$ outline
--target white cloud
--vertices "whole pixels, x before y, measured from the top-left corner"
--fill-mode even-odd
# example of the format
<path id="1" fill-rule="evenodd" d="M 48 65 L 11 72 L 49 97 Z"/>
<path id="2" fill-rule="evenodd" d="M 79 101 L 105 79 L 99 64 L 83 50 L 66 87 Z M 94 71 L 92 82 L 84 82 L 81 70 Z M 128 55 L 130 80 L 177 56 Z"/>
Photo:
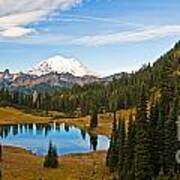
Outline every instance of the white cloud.
<path id="1" fill-rule="evenodd" d="M 15 27 L 11 27 L 7 29 L 6 30 L 0 31 L 0 35 L 4 37 L 15 38 L 24 36 L 24 35 L 32 33 L 34 30 L 29 28 Z"/>
<path id="2" fill-rule="evenodd" d="M 146 28 L 136 29 L 129 31 L 123 31 L 109 34 L 97 35 L 76 36 L 72 35 L 57 34 L 51 33 L 41 34 L 37 32 L 33 29 L 15 26 L 9 26 L 9 28 L 5 30 L 0 29 L 0 40 L 6 42 L 11 42 L 10 38 L 7 39 L 1 38 L 1 36 L 8 37 L 20 37 L 30 33 L 35 32 L 31 36 L 22 38 L 12 39 L 17 42 L 15 43 L 30 44 L 58 44 L 91 46 L 101 46 L 115 44 L 130 43 L 137 42 L 141 42 L 165 37 L 176 36 L 180 35 L 180 25 L 163 25 L 165 26 L 160 26 L 156 27 L 152 26 L 147 26 Z M 23 17 L 21 20 L 22 20 L 23 23 Z"/>
<path id="3" fill-rule="evenodd" d="M 62 13 L 61 17 L 59 12 L 55 12 L 51 14 L 50 17 L 45 19 L 47 21 L 60 22 L 58 21 L 62 22 L 60 21 L 67 22 L 93 22 L 108 23 L 115 25 L 119 25 L 129 27 L 141 27 L 141 28 L 145 26 L 143 24 L 133 23 L 135 22 L 130 22 L 123 20 L 115 18 L 101 17 L 92 16 L 82 15 L 63 14 Z"/>
<path id="4" fill-rule="evenodd" d="M 43 12 L 41 11 L 34 11 L 30 12 L 13 14 L 6 16 L 1 16 L 0 19 L 0 27 L 3 28 L 7 28 L 11 27 L 20 26 L 28 25 L 28 24 L 33 22 L 40 18 L 41 17 Z"/>
<path id="5" fill-rule="evenodd" d="M 21 34 L 24 35 L 29 33 L 32 32 L 32 29 L 25 28 L 25 26 L 30 25 L 28 24 L 36 22 L 39 20 L 45 16 L 46 16 L 51 12 L 56 9 L 64 10 L 82 2 L 82 0 L 22 0 L 18 1 L 12 0 L 0 0 L 0 35 L 2 36 L 15 37 L 16 34 L 19 38 Z"/>
<path id="6" fill-rule="evenodd" d="M 86 45 L 91 46 L 95 46 L 104 45 L 121 43 L 134 42 L 139 42 L 153 39 L 158 38 L 175 35 L 180 35 L 180 25 L 166 25 L 168 26 L 151 27 L 143 28 L 136 30 L 130 31 L 126 31 L 115 33 L 110 34 L 98 35 L 85 36 L 75 40 L 74 41 L 75 44 Z"/>

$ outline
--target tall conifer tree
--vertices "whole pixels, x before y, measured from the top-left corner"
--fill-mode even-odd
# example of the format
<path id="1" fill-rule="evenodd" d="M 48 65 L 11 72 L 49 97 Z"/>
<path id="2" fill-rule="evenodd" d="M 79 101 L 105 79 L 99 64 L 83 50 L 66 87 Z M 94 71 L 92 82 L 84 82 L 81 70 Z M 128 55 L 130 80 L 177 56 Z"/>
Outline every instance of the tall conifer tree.
<path id="1" fill-rule="evenodd" d="M 151 164 L 150 147 L 150 142 L 149 127 L 147 117 L 147 100 L 146 95 L 144 90 L 144 86 L 142 86 L 141 94 L 139 103 L 137 111 L 136 124 L 135 126 L 136 130 L 136 136 L 135 134 L 136 139 L 135 150 L 135 179 L 138 180 L 148 180 L 152 178 L 152 168 Z"/>

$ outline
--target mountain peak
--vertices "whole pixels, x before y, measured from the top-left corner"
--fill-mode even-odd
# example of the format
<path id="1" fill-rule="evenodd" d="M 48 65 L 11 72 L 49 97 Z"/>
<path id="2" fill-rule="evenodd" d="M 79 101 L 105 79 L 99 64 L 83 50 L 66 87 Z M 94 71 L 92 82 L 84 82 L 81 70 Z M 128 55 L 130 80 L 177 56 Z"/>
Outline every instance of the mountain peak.
<path id="1" fill-rule="evenodd" d="M 96 76 L 96 73 L 95 73 L 91 71 L 85 66 L 78 61 L 77 59 L 73 58 L 69 58 L 58 55 L 54 56 L 42 61 L 31 69 L 28 73 L 31 74 L 39 76 L 51 73 L 51 72 L 60 73 L 58 74 L 65 73 L 69 73 L 75 76 L 79 76 L 80 77 L 88 75 L 89 76 Z"/>

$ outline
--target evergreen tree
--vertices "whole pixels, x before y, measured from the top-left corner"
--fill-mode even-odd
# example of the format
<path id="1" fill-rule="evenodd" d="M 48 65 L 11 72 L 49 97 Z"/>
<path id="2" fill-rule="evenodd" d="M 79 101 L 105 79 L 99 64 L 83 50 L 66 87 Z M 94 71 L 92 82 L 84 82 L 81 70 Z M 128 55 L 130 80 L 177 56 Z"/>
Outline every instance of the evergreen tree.
<path id="1" fill-rule="evenodd" d="M 123 172 L 123 178 L 126 180 L 130 180 L 135 179 L 135 171 L 134 167 L 135 169 L 134 163 L 135 165 L 134 159 L 135 143 L 135 124 L 133 120 L 133 117 L 132 112 L 129 118 L 128 126 L 128 130 L 126 140 L 127 138 L 126 143 L 126 147 L 125 152 L 126 150 L 125 154 L 126 154 L 124 165 Z"/>
<path id="2" fill-rule="evenodd" d="M 117 92 L 113 92 L 110 98 L 109 103 L 109 108 L 112 113 L 113 111 L 114 124 L 116 120 L 116 113 L 118 106 L 118 99 Z"/>
<path id="3" fill-rule="evenodd" d="M 48 153 L 46 157 L 45 156 L 44 167 L 49 168 L 57 168 L 58 166 L 58 157 L 56 147 L 52 145 L 51 141 L 49 144 L 49 146 Z"/>
<path id="4" fill-rule="evenodd" d="M 90 133 L 90 145 L 92 150 L 93 148 L 93 151 L 96 151 L 97 150 L 98 140 L 98 136 L 96 134 L 92 133 L 91 135 Z"/>
<path id="5" fill-rule="evenodd" d="M 160 87 L 161 91 L 161 96 L 159 106 L 159 114 L 157 127 L 158 135 L 158 148 L 157 153 L 159 156 L 159 162 L 158 162 L 160 169 L 160 173 L 164 175 L 165 174 L 167 173 L 168 169 L 166 166 L 167 157 L 166 157 L 168 152 L 166 138 L 168 139 L 168 135 L 166 131 L 168 131 L 169 127 L 168 127 L 170 122 L 169 118 L 171 108 L 171 104 L 173 100 L 173 71 L 171 63 L 172 63 L 171 58 L 170 56 L 167 60 L 167 58 L 166 56 L 164 62 L 162 65 L 160 73 L 161 75 Z"/>
<path id="6" fill-rule="evenodd" d="M 118 134 L 117 125 L 115 121 L 113 123 L 113 131 L 111 136 L 110 145 L 107 155 L 106 161 L 106 165 L 109 167 L 110 171 L 110 172 L 114 172 L 116 171 L 118 167 L 119 157 L 119 153 L 118 138 Z"/>
<path id="7" fill-rule="evenodd" d="M 93 106 L 91 109 L 91 115 L 90 124 L 90 128 L 92 128 L 92 129 L 97 127 L 98 125 L 98 113 L 97 106 Z"/>
<path id="8" fill-rule="evenodd" d="M 150 127 L 151 143 L 151 159 L 153 171 L 153 176 L 156 177 L 158 176 L 161 166 L 160 168 L 160 157 L 158 151 L 159 143 L 158 145 L 162 129 L 158 129 L 159 110 L 159 106 L 157 101 L 153 100 L 150 111 Z"/>
<path id="9" fill-rule="evenodd" d="M 125 172 L 123 172 L 124 167 L 125 163 L 125 158 L 126 154 L 125 149 L 126 151 L 125 146 L 126 135 L 125 128 L 125 123 L 124 119 L 123 119 L 119 121 L 118 133 L 119 133 L 118 139 L 119 143 L 118 147 L 119 151 L 118 166 L 119 166 L 118 168 L 119 174 L 118 172 L 119 176 L 119 178 L 120 176 L 122 180 L 123 177 Z"/>
<path id="10" fill-rule="evenodd" d="M 157 134 L 158 140 L 157 145 L 158 143 L 158 145 L 156 153 L 157 153 L 159 160 L 157 163 L 159 167 L 160 168 L 159 173 L 163 175 L 164 173 L 164 148 L 165 134 L 164 130 L 165 116 L 165 110 L 164 112 L 162 97 L 161 97 L 159 105 L 159 113 L 157 127 L 158 136 Z"/>
<path id="11" fill-rule="evenodd" d="M 164 170 L 165 174 L 167 174 L 169 175 L 175 172 L 176 162 L 174 159 L 175 159 L 175 155 L 177 151 L 177 132 L 177 128 L 176 124 L 178 117 L 178 111 L 179 105 L 178 98 L 176 98 L 176 99 L 173 106 L 170 114 L 168 119 L 165 121 L 165 125 L 164 127 L 165 131 L 164 154 L 165 159 L 164 160 L 165 165 Z"/>
<path id="12" fill-rule="evenodd" d="M 138 180 L 150 180 L 152 177 L 151 157 L 150 154 L 150 142 L 149 127 L 147 117 L 147 100 L 144 89 L 144 87 L 143 85 L 141 92 L 140 100 L 139 103 L 137 111 L 137 114 L 135 128 L 136 132 L 135 137 L 136 137 L 135 152 L 135 179 Z"/>

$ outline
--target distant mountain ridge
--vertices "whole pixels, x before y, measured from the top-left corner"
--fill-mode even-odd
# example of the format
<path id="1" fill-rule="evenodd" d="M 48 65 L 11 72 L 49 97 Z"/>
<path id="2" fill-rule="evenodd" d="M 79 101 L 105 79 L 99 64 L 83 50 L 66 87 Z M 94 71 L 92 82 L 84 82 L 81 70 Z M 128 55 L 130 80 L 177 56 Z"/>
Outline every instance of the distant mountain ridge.
<path id="1" fill-rule="evenodd" d="M 124 73 L 117 74 L 110 76 L 100 78 L 93 76 L 88 76 L 88 75 L 80 77 L 75 76 L 69 73 L 62 73 L 60 74 L 52 72 L 51 73 L 39 76 L 35 75 L 26 74 L 21 72 L 19 73 L 10 73 L 9 70 L 5 70 L 4 72 L 0 72 L 0 88 L 4 87 L 13 90 L 20 88 L 26 87 L 27 88 L 32 88 L 36 87 L 38 89 L 43 89 L 43 87 L 47 87 L 52 88 L 52 87 L 61 88 L 70 88 L 77 84 L 78 85 L 82 86 L 86 84 L 90 84 L 95 82 L 108 83 L 114 79 L 114 78 L 117 79 L 121 78 Z"/>
<path id="2" fill-rule="evenodd" d="M 82 86 L 86 84 L 88 84 L 96 82 L 100 82 L 105 83 L 113 80 L 113 78 L 120 78 L 122 73 L 100 78 L 97 73 L 94 72 L 90 70 L 89 69 L 74 58 L 65 58 L 59 55 L 42 61 L 31 69 L 26 72 L 12 73 L 7 69 L 3 72 L 0 72 L 0 88 L 4 87 L 12 90 L 24 87 L 33 88 L 35 87 L 39 89 L 43 89 L 43 87 L 47 87 L 52 88 L 52 87 L 65 88 L 70 88 L 74 85 L 76 84 Z"/>
<path id="3" fill-rule="evenodd" d="M 27 74 L 23 73 L 19 73 L 11 74 L 8 69 L 3 72 L 0 72 L 0 87 L 10 88 L 11 89 L 15 89 L 20 87 L 27 86 L 31 87 L 37 85 L 35 86 L 42 84 L 47 84 L 51 87 L 55 86 L 60 87 L 71 87 L 76 84 L 81 85 L 88 84 L 99 80 L 99 78 L 92 76 L 88 76 L 78 77 L 73 75 L 69 73 L 63 73 L 59 74 L 57 73 L 51 72 L 48 74 L 42 75 L 40 76 Z"/>

